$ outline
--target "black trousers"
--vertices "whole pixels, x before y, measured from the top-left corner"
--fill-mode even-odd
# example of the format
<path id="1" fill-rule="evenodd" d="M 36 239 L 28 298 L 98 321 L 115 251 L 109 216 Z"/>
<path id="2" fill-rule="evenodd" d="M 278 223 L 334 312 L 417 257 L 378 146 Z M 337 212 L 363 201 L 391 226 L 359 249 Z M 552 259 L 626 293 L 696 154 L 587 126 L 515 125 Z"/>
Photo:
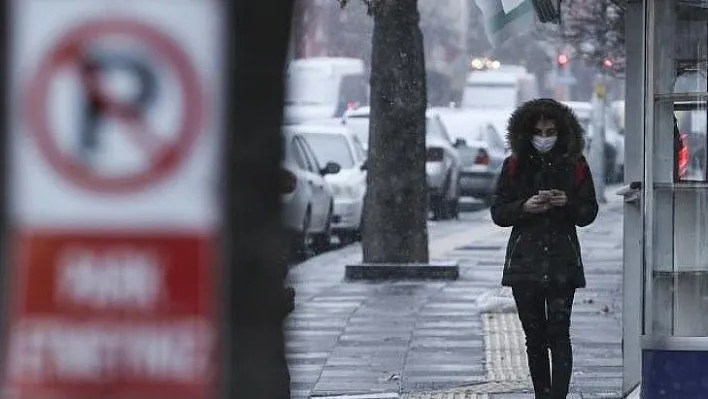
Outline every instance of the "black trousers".
<path id="1" fill-rule="evenodd" d="M 528 362 L 536 398 L 565 399 L 568 393 L 572 371 L 573 359 L 569 328 L 575 289 L 562 286 L 544 286 L 536 284 L 525 284 L 512 287 L 518 313 L 526 338 Z M 550 348 L 552 368 L 548 353 Z"/>

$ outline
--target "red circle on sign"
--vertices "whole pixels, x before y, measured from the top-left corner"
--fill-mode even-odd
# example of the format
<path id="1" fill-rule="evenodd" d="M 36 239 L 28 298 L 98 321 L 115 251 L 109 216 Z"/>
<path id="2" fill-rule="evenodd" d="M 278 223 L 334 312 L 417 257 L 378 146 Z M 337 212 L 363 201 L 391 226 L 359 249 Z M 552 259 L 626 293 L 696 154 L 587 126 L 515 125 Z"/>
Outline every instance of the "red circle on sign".
<path id="1" fill-rule="evenodd" d="M 193 68 L 187 55 L 175 41 L 153 27 L 137 21 L 109 19 L 92 21 L 77 26 L 68 31 L 40 61 L 38 70 L 31 80 L 28 88 L 25 108 L 28 125 L 36 140 L 37 146 L 50 165 L 64 177 L 73 183 L 88 190 L 107 193 L 130 193 L 144 189 L 166 177 L 173 172 L 189 154 L 201 128 L 203 113 L 203 100 L 197 73 Z M 55 134 L 49 124 L 47 108 L 49 87 L 57 72 L 66 67 L 79 68 L 81 53 L 89 44 L 106 36 L 120 36 L 133 38 L 153 51 L 157 56 L 162 58 L 174 69 L 176 77 L 182 91 L 182 103 L 181 116 L 175 138 L 150 158 L 150 167 L 137 173 L 108 177 L 95 174 L 90 167 L 73 158 L 60 149 L 54 138 Z"/>

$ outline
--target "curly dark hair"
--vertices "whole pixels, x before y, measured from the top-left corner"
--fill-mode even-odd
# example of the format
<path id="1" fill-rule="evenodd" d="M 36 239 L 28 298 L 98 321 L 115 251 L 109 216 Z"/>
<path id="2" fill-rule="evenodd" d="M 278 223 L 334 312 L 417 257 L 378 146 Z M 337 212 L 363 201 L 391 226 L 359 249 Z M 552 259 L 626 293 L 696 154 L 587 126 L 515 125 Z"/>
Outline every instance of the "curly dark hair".
<path id="1" fill-rule="evenodd" d="M 553 99 L 544 98 L 527 101 L 513 112 L 508 122 L 507 131 L 507 139 L 512 150 L 517 155 L 526 153 L 529 147 L 531 134 L 540 120 L 553 120 L 559 132 L 559 144 L 565 147 L 564 155 L 574 158 L 581 156 L 585 144 L 584 131 L 575 114 L 571 108 Z"/>

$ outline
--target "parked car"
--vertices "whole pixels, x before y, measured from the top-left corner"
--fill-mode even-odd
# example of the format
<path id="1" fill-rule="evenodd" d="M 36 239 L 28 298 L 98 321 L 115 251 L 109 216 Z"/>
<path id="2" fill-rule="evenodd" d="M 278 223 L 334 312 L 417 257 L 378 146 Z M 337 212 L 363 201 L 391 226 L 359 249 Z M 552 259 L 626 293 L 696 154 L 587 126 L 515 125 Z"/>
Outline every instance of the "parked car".
<path id="1" fill-rule="evenodd" d="M 346 111 L 343 117 L 342 122 L 359 141 L 362 145 L 365 152 L 368 152 L 369 136 L 369 107 L 359 107 Z"/>
<path id="2" fill-rule="evenodd" d="M 325 179 L 331 186 L 334 198 L 334 207 L 331 224 L 333 234 L 337 236 L 341 243 L 348 243 L 360 239 L 362 222 L 364 198 L 366 189 L 365 153 L 357 137 L 348 129 L 342 125 L 328 124 L 310 125 L 299 129 L 319 160 L 325 163 L 337 163 L 341 168 L 339 173 L 326 175 Z"/>
<path id="3" fill-rule="evenodd" d="M 505 139 L 492 121 L 488 120 L 484 112 L 455 108 L 435 108 L 431 110 L 440 117 L 448 132 L 455 142 L 462 164 L 460 175 L 460 195 L 477 198 L 489 203 L 494 192 L 497 178 L 504 160 L 511 153 Z"/>
<path id="4" fill-rule="evenodd" d="M 440 119 L 434 112 L 427 110 L 426 115 L 426 174 L 429 193 L 429 203 L 434 219 L 444 220 L 457 217 L 459 213 L 459 178 L 462 164 L 458 152 Z M 343 119 L 346 125 L 350 127 L 355 135 L 364 143 L 368 143 L 370 107 L 360 107 L 346 111 Z"/>
<path id="5" fill-rule="evenodd" d="M 292 255 L 297 258 L 302 258 L 310 249 L 319 252 L 327 249 L 330 244 L 332 215 L 334 210 L 334 202 L 332 190 L 325 176 L 339 173 L 341 166 L 335 162 L 327 162 L 323 167 L 310 146 L 303 136 L 303 132 L 308 130 L 307 125 L 296 125 L 283 128 L 284 142 L 284 151 L 282 192 L 281 196 L 284 212 L 284 225 L 291 234 L 291 243 Z"/>

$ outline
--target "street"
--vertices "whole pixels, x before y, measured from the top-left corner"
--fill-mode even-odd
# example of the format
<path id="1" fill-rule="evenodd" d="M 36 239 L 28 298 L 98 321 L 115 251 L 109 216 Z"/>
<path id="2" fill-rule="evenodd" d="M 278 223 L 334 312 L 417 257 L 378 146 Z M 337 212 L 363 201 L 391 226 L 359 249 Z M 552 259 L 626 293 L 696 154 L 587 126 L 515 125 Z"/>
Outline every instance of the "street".
<path id="1" fill-rule="evenodd" d="M 509 290 L 500 287 L 504 250 L 509 231 L 493 225 L 488 210 L 477 207 L 474 212 L 463 212 L 457 221 L 429 222 L 431 259 L 459 259 L 461 279 L 453 282 L 432 281 L 368 283 L 343 281 L 345 266 L 361 260 L 361 246 L 356 243 L 321 254 L 291 268 L 288 283 L 296 289 L 296 308 L 286 321 L 287 352 L 291 375 L 292 398 L 374 394 L 371 398 L 433 398 L 474 397 L 531 397 L 523 334 Z M 622 205 L 608 186 L 607 199 L 595 223 L 579 231 L 589 288 L 577 291 L 571 332 L 574 346 L 574 373 L 570 388 L 575 398 L 620 397 L 622 357 L 621 347 Z"/>

